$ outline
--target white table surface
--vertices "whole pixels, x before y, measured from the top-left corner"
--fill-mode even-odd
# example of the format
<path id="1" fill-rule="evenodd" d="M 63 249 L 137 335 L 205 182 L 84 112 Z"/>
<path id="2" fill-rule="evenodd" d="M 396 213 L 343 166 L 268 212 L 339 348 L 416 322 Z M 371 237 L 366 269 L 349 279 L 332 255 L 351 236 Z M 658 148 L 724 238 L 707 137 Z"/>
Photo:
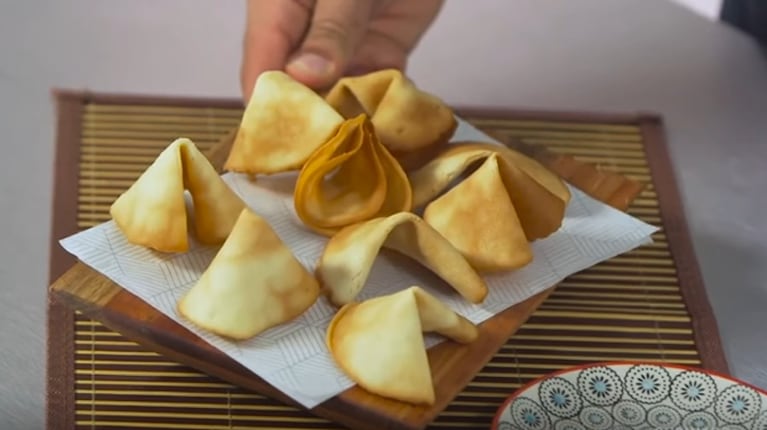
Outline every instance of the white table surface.
<path id="1" fill-rule="evenodd" d="M 767 389 L 767 336 L 763 333 L 767 306 L 767 195 L 767 60 L 752 41 L 738 32 L 662 0 L 582 0 L 574 3 L 551 0 L 451 0 L 413 56 L 409 72 L 421 86 L 455 105 L 633 112 L 646 109 L 662 114 L 697 254 L 733 375 Z M 96 91 L 237 97 L 243 3 L 195 0 L 137 1 L 128 2 L 27 0 L 0 3 L 0 122 L 2 153 L 0 160 L 0 408 L 0 429 L 44 427 L 45 306 L 54 130 L 51 87 L 84 88 Z"/>

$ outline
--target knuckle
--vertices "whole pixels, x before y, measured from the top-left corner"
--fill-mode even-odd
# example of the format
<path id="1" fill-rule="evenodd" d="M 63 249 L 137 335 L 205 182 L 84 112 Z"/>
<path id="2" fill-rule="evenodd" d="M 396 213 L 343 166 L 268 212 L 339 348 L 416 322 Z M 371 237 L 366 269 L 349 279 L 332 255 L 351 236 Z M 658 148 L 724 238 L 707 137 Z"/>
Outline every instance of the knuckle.
<path id="1" fill-rule="evenodd" d="M 326 19 L 319 19 L 313 23 L 311 32 L 314 37 L 318 37 L 330 39 L 343 40 L 349 36 L 350 32 L 348 25 L 333 19 L 328 18 Z"/>

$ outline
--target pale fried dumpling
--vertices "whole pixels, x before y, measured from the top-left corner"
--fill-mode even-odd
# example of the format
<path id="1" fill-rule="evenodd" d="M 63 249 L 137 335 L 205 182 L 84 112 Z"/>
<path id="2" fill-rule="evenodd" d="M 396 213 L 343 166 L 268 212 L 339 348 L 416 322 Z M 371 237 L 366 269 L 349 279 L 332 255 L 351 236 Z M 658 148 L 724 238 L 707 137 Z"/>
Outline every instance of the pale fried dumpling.
<path id="1" fill-rule="evenodd" d="M 386 69 L 360 76 L 346 77 L 339 80 L 326 96 L 327 102 L 348 119 L 363 112 L 370 116 L 373 124 L 383 143 L 397 158 L 403 154 L 448 141 L 457 127 L 457 122 L 451 109 L 441 100 L 435 96 L 420 90 L 401 71 L 394 69 Z"/>
<path id="2" fill-rule="evenodd" d="M 246 173 L 254 175 L 275 173 L 300 169 L 309 155 L 334 134 L 344 118 L 337 112 L 320 96 L 282 71 L 267 71 L 258 76 L 253 92 L 244 112 L 239 129 L 224 168 L 230 171 Z"/>
<path id="3" fill-rule="evenodd" d="M 442 196 L 428 205 L 423 216 L 424 220 L 447 239 L 460 251 L 474 268 L 480 271 L 500 271 L 518 268 L 528 264 L 534 257 L 517 215 L 515 207 L 503 182 L 499 166 L 499 155 L 491 154 L 476 171 Z"/>
<path id="4" fill-rule="evenodd" d="M 130 187 L 115 200 L 110 208 L 110 215 L 129 243 L 147 247 L 163 252 L 184 252 L 188 250 L 187 217 L 184 196 L 184 180 L 182 156 L 180 151 L 181 141 L 176 140 L 163 150 L 153 162 Z"/>
<path id="5" fill-rule="evenodd" d="M 369 120 L 364 113 L 345 121 L 336 134 L 313 153 L 304 165 L 297 179 L 294 194 L 294 205 L 298 216 L 307 227 L 323 235 L 330 236 L 343 227 L 359 222 L 411 209 L 412 194 L 407 176 L 400 166 L 378 139 Z"/>
<path id="6" fill-rule="evenodd" d="M 463 174 L 475 163 L 496 154 L 501 177 L 528 241 L 544 238 L 559 229 L 564 218 L 565 211 L 570 199 L 570 192 L 563 180 L 554 173 L 536 161 L 505 146 L 486 143 L 464 142 L 457 142 L 433 160 L 409 176 L 414 196 L 414 207 L 418 207 L 431 201 Z"/>
<path id="7" fill-rule="evenodd" d="M 208 160 L 190 140 L 184 138 L 181 142 L 181 150 L 185 176 L 184 181 L 192 197 L 194 209 L 194 229 L 197 240 L 202 244 L 211 245 L 218 245 L 224 243 L 245 205 L 241 199 L 224 181 Z"/>
<path id="8" fill-rule="evenodd" d="M 393 294 L 343 306 L 334 317 L 327 330 L 326 343 L 336 363 L 358 385 L 372 393 L 409 403 L 432 405 L 435 401 L 434 387 L 423 336 L 423 332 L 436 332 L 460 343 L 470 343 L 478 337 L 478 329 L 474 324 L 456 313 L 437 299 L 419 287 L 415 286 Z"/>
<path id="9" fill-rule="evenodd" d="M 209 245 L 217 245 L 223 243 L 244 205 L 240 198 L 231 190 L 192 141 L 186 138 L 178 138 L 168 145 L 138 179 L 122 194 L 115 201 L 110 208 L 110 215 L 130 243 L 144 246 L 163 252 L 184 252 L 188 250 L 188 216 L 183 192 L 189 189 L 194 205 L 194 232 L 199 242 Z"/>
<path id="10" fill-rule="evenodd" d="M 346 227 L 330 238 L 324 250 L 315 273 L 325 293 L 333 304 L 340 305 L 350 303 L 363 288 L 377 255 L 382 247 L 394 250 L 415 260 L 436 274 L 450 285 L 467 300 L 473 303 L 481 303 L 489 292 L 484 281 L 471 266 L 457 249 L 446 239 L 415 214 L 408 212 L 401 212 L 390 216 L 377 218 Z"/>
<path id="11" fill-rule="evenodd" d="M 263 218 L 247 208 L 242 210 L 231 233 L 196 284 L 178 303 L 178 310 L 180 314 L 198 326 L 213 333 L 233 339 L 244 340 L 255 336 L 265 330 L 296 318 L 308 309 L 316 300 L 319 295 L 319 285 L 315 279 L 294 256 L 291 251 Z"/>

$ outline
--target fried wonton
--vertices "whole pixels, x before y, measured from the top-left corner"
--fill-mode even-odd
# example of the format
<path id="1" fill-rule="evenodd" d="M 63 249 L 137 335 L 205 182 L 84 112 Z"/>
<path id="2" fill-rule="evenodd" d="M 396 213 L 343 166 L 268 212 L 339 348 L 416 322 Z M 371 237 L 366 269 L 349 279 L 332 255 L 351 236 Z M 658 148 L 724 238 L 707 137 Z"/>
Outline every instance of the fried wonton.
<path id="1" fill-rule="evenodd" d="M 349 226 L 341 230 L 330 239 L 324 250 L 315 273 L 324 293 L 328 296 L 330 302 L 338 306 L 350 303 L 363 288 L 377 255 L 382 247 L 396 251 L 415 260 L 444 280 L 466 299 L 473 303 L 481 303 L 486 297 L 488 290 L 484 281 L 455 247 L 446 239 L 415 214 L 408 212 L 402 212 L 386 217 L 381 217 Z"/>
<path id="2" fill-rule="evenodd" d="M 186 138 L 178 138 L 162 151 L 155 160 L 129 188 L 117 198 L 110 208 L 111 217 L 130 243 L 144 246 L 163 252 L 184 252 L 188 250 L 188 221 L 184 193 L 188 188 L 194 204 L 194 231 L 199 242 L 210 245 L 217 245 L 224 242 L 244 205 L 242 201 L 227 185 L 192 141 Z"/>
<path id="3" fill-rule="evenodd" d="M 451 109 L 439 98 L 417 88 L 412 81 L 396 69 L 386 69 L 360 76 L 346 77 L 339 80 L 325 97 L 329 104 L 345 117 L 350 118 L 362 113 L 369 115 L 382 142 L 397 158 L 406 154 L 446 142 L 451 138 L 458 124 Z"/>
<path id="4" fill-rule="evenodd" d="M 297 259 L 265 220 L 246 207 L 241 212 L 231 233 L 198 281 L 178 303 L 178 310 L 180 314 L 198 326 L 213 333 L 236 340 L 245 340 L 253 337 L 267 329 L 292 320 L 307 310 L 316 300 L 319 295 L 319 286 L 316 280 Z"/>
<path id="5" fill-rule="evenodd" d="M 546 237 L 558 230 L 561 225 L 570 196 L 569 190 L 561 178 L 534 160 L 504 146 L 482 143 L 464 142 L 451 147 L 425 166 L 411 174 L 410 178 L 414 193 L 414 208 L 426 204 L 423 219 L 450 241 L 477 270 L 484 272 L 509 270 L 522 267 L 533 260 L 529 242 Z M 455 180 L 461 181 L 444 194 L 439 196 Z M 478 163 L 482 163 L 476 171 L 470 171 Z M 462 178 L 467 172 L 469 177 Z"/>
<path id="6" fill-rule="evenodd" d="M 442 196 L 428 205 L 424 213 L 424 220 L 453 244 L 474 268 L 483 272 L 510 270 L 524 266 L 532 260 L 533 255 L 513 203 L 503 182 L 497 154 L 491 154 L 476 171 Z"/>
<path id="7" fill-rule="evenodd" d="M 421 288 L 415 286 L 393 294 L 343 306 L 331 321 L 326 334 L 326 343 L 335 361 L 344 372 L 361 387 L 374 394 L 414 404 L 432 405 L 435 401 L 434 387 L 423 336 L 423 332 L 436 332 L 458 343 L 470 343 L 478 337 L 477 327 Z"/>
<path id="8" fill-rule="evenodd" d="M 197 148 L 191 141 L 185 139 L 180 146 L 184 168 L 184 182 L 192 197 L 194 211 L 193 216 L 193 222 L 196 239 L 201 243 L 207 245 L 220 245 L 226 240 L 245 205 L 241 198 L 227 185 L 205 156 Z"/>
<path id="9" fill-rule="evenodd" d="M 344 118 L 337 112 L 320 96 L 312 90 L 281 71 L 266 71 L 258 77 L 251 97 L 242 116 L 241 123 L 228 158 L 224 166 L 226 170 L 254 175 L 263 174 L 271 174 L 300 169 L 310 154 L 334 134 Z"/>
<path id="10" fill-rule="evenodd" d="M 343 227 L 359 222 L 411 209 L 412 193 L 407 176 L 400 166 L 378 139 L 371 123 L 365 114 L 361 114 L 343 122 L 337 133 L 312 154 L 299 173 L 294 192 L 294 205 L 298 216 L 307 227 L 323 235 L 330 236 Z"/>
<path id="11" fill-rule="evenodd" d="M 559 229 L 564 218 L 564 214 L 571 197 L 570 192 L 565 183 L 559 176 L 536 161 L 505 146 L 488 143 L 468 142 L 456 142 L 429 163 L 413 173 L 409 177 L 413 191 L 413 206 L 418 207 L 429 203 L 477 162 L 484 160 L 493 154 L 497 154 L 498 165 L 501 178 L 514 206 L 528 241 L 544 238 Z"/>

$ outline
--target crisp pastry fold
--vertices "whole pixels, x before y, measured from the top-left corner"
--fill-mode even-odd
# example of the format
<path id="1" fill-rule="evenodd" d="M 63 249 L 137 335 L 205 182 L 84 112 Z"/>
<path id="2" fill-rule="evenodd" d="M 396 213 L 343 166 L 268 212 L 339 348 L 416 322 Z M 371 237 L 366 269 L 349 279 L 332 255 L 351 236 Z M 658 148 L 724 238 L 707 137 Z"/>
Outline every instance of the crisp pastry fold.
<path id="1" fill-rule="evenodd" d="M 491 154 L 474 173 L 427 206 L 423 216 L 424 220 L 447 239 L 460 251 L 474 268 L 482 272 L 500 271 L 523 267 L 531 261 L 533 256 L 515 207 L 503 182 L 497 154 Z"/>
<path id="2" fill-rule="evenodd" d="M 316 300 L 319 295 L 319 286 L 316 280 L 297 259 L 265 220 L 246 207 L 241 212 L 231 233 L 198 281 L 178 302 L 177 307 L 179 313 L 198 326 L 213 333 L 236 340 L 246 340 L 270 328 L 294 319 L 307 310 Z"/>
<path id="3" fill-rule="evenodd" d="M 401 71 L 394 69 L 387 69 L 359 76 L 345 77 L 339 80 L 331 89 L 325 97 L 329 104 L 348 119 L 364 112 L 369 116 L 384 145 L 398 158 L 402 155 L 422 150 L 430 146 L 448 142 L 457 127 L 457 122 L 451 109 L 441 100 L 435 96 L 419 89 Z"/>
<path id="4" fill-rule="evenodd" d="M 334 134 L 344 118 L 337 112 L 318 94 L 282 71 L 267 71 L 258 76 L 253 91 L 243 114 L 240 125 L 228 157 L 224 166 L 226 170 L 254 175 L 278 173 L 300 169 L 310 154 Z"/>
<path id="5" fill-rule="evenodd" d="M 298 176 L 294 192 L 294 205 L 298 216 L 307 227 L 329 237 L 342 228 L 355 223 L 412 209 L 412 193 L 407 176 L 398 163 L 380 142 L 367 116 L 361 114 L 344 122 L 336 134 L 316 150 L 305 163 Z"/>
<path id="6" fill-rule="evenodd" d="M 228 186 L 193 142 L 186 138 L 178 138 L 168 145 L 130 187 L 115 200 L 110 208 L 110 215 L 130 243 L 144 246 L 163 252 L 188 252 L 188 216 L 185 200 L 185 190 L 189 190 L 194 205 L 193 230 L 198 241 L 207 245 L 218 245 L 224 242 L 244 205 L 242 201 Z"/>
<path id="7" fill-rule="evenodd" d="M 332 303 L 338 306 L 352 302 L 364 286 L 377 255 L 382 247 L 396 251 L 418 262 L 441 278 L 471 303 L 481 303 L 486 297 L 488 290 L 485 282 L 457 249 L 445 238 L 415 214 L 408 212 L 400 212 L 387 217 L 380 217 L 346 227 L 330 238 L 321 256 L 315 273 L 324 293 Z"/>
<path id="8" fill-rule="evenodd" d="M 432 405 L 435 400 L 434 386 L 423 337 L 424 332 L 435 332 L 459 343 L 470 343 L 478 337 L 478 330 L 476 326 L 418 286 L 414 286 L 396 293 L 367 300 L 361 303 L 353 302 L 342 307 L 333 318 L 326 332 L 326 343 L 336 363 L 349 377 L 361 387 L 372 393 L 409 403 Z"/>
<path id="9" fill-rule="evenodd" d="M 532 258 L 529 242 L 546 237 L 558 230 L 561 225 L 570 196 L 569 190 L 562 179 L 536 161 L 504 146 L 485 143 L 461 142 L 453 145 L 429 163 L 411 174 L 410 179 L 414 195 L 414 207 L 425 206 L 424 219 L 451 242 L 478 271 L 499 271 L 519 268 L 530 262 Z M 457 185 L 450 187 L 457 180 Z"/>

